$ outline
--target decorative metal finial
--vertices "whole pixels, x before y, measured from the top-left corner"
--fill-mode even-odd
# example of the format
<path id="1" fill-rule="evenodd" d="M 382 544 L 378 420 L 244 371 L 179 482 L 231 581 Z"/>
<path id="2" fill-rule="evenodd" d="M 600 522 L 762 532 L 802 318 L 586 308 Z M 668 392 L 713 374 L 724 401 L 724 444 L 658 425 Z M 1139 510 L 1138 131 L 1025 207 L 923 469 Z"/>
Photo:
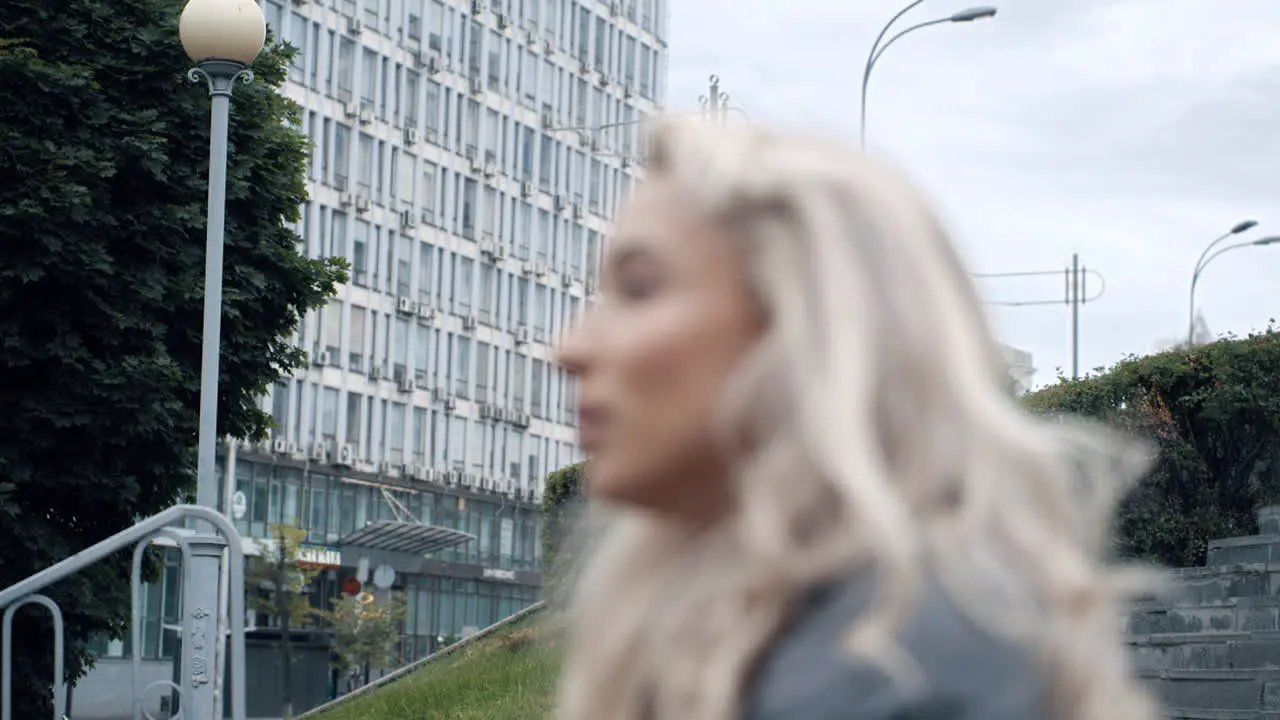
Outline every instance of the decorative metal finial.
<path id="1" fill-rule="evenodd" d="M 211 96 L 222 95 L 231 96 L 234 85 L 237 81 L 247 84 L 252 83 L 255 78 L 253 71 L 243 64 L 230 61 L 214 60 L 201 62 L 198 67 L 191 68 L 187 74 L 189 81 L 195 83 L 203 80 L 207 85 Z"/>

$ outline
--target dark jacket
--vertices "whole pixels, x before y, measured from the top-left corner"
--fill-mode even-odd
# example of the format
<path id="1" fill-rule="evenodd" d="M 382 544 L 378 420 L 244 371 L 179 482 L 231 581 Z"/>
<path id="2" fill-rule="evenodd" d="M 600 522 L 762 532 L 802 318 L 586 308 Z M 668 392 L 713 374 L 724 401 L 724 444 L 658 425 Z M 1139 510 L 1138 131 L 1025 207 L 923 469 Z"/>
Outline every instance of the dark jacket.
<path id="1" fill-rule="evenodd" d="M 840 646 L 847 629 L 866 610 L 872 598 L 872 586 L 862 582 L 848 582 L 819 591 L 800 607 L 793 621 L 765 653 L 746 691 L 743 720 L 1042 720 L 1048 717 L 1045 687 L 1027 653 L 990 634 L 961 613 L 947 596 L 936 587 L 926 590 L 900 632 L 900 646 L 911 656 L 926 682 L 914 693 L 891 681 L 880 668 L 852 659 Z"/>

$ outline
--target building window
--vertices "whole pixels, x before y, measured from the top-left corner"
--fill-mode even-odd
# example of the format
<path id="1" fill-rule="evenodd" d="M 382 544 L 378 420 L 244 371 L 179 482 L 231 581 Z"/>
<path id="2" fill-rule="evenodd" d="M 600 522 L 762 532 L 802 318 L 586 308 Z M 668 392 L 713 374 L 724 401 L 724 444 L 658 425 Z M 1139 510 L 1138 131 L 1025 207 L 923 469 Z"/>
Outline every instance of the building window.
<path id="1" fill-rule="evenodd" d="M 355 446 L 358 452 L 362 423 L 363 397 L 359 394 L 348 390 L 346 403 L 345 434 L 345 442 Z"/>
<path id="2" fill-rule="evenodd" d="M 409 336 L 410 322 L 406 318 L 398 317 L 394 320 L 393 357 L 392 375 L 394 380 L 398 382 L 407 377 L 409 355 L 410 357 Z"/>
<path id="3" fill-rule="evenodd" d="M 364 358 L 367 345 L 366 334 L 367 311 L 364 307 L 352 304 L 350 313 L 349 328 L 348 369 L 353 372 L 363 372 L 365 367 Z"/>
<path id="4" fill-rule="evenodd" d="M 404 443 L 406 406 L 402 403 L 394 402 L 390 404 L 387 426 L 388 461 L 396 466 L 404 463 Z"/>
<path id="5" fill-rule="evenodd" d="M 369 286 L 369 254 L 370 224 L 363 220 L 356 220 L 354 224 L 354 235 L 352 240 L 349 258 L 351 265 L 351 279 L 354 284 L 364 287 Z"/>
<path id="6" fill-rule="evenodd" d="M 339 391 L 334 388 L 323 388 L 321 395 L 320 435 L 325 445 L 330 451 L 334 449 L 338 431 L 338 413 Z"/>
<path id="7" fill-rule="evenodd" d="M 416 328 L 415 334 L 414 361 L 414 380 L 421 385 L 425 385 L 428 380 L 430 358 L 429 349 L 429 329 L 421 325 Z"/>
<path id="8" fill-rule="evenodd" d="M 530 412 L 533 416 L 543 418 L 543 392 L 545 364 L 542 360 L 534 359 L 532 362 L 532 368 L 530 390 Z"/>
<path id="9" fill-rule="evenodd" d="M 490 360 L 491 346 L 484 342 L 476 342 L 475 401 L 481 403 L 487 403 L 491 401 L 489 388 L 490 374 Z"/>

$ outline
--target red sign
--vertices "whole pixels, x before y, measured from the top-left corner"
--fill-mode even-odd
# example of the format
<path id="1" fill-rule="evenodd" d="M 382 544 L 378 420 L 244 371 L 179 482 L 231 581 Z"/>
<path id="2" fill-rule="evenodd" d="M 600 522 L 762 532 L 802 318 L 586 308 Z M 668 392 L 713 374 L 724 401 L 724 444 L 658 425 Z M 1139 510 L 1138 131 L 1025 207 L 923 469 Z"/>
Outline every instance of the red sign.
<path id="1" fill-rule="evenodd" d="M 350 576 L 345 578 L 342 584 L 342 592 L 347 595 L 355 595 L 361 592 L 362 588 L 362 584 L 355 576 Z"/>

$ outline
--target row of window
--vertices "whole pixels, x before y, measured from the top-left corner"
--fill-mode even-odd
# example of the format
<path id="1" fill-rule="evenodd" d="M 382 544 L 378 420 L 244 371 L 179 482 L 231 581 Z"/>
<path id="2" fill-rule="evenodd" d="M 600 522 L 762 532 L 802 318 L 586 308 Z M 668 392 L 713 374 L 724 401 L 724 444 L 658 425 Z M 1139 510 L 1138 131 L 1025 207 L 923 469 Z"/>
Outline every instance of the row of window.
<path id="1" fill-rule="evenodd" d="M 329 5 L 348 19 L 358 21 L 360 34 L 366 31 L 396 38 L 403 47 L 437 53 L 444 62 L 464 66 L 478 74 L 484 60 L 500 65 L 495 56 L 505 48 L 507 56 L 547 45 L 560 52 L 570 51 L 578 59 L 638 87 L 646 98 L 657 92 L 662 53 L 635 29 L 625 25 L 637 22 L 636 2 L 602 3 L 609 11 L 598 14 L 585 4 L 570 0 L 531 0 L 445 3 L 438 0 L 366 0 L 361 12 L 357 12 L 352 1 L 333 0 Z M 264 7 L 268 24 L 278 36 L 301 50 L 303 56 L 320 48 L 322 29 L 301 13 L 286 15 L 282 1 L 267 0 Z M 652 22 L 658 0 L 640 0 L 640 29 L 661 36 L 663 23 Z M 294 80 L 303 84 L 307 78 L 307 66 L 315 68 L 316 62 L 304 60 L 298 64 Z M 319 72 L 312 69 L 309 83 L 315 89 Z M 334 72 L 326 71 L 326 89 L 332 86 Z M 520 30 L 507 37 L 503 34 L 512 28 Z M 349 22 L 345 30 L 356 31 L 356 27 Z M 403 19 L 398 28 L 391 20 Z"/>
<path id="2" fill-rule="evenodd" d="M 321 441 L 332 458 L 340 445 L 350 445 L 356 459 L 395 465 L 414 464 L 437 470 L 471 473 L 484 478 L 509 478 L 515 486 L 527 490 L 540 487 L 541 478 L 551 469 L 581 460 L 582 454 L 568 433 L 555 433 L 549 428 L 538 434 L 538 428 L 483 418 L 474 405 L 468 412 L 425 406 L 430 397 L 426 392 L 401 400 L 379 396 L 375 390 L 349 386 L 356 384 L 348 376 L 346 388 L 331 387 L 307 380 L 288 380 L 275 385 L 268 401 L 276 427 L 275 436 L 302 448 Z M 569 423 L 574 419 L 567 409 L 558 421 Z M 566 392 L 573 394 L 573 382 L 568 382 Z"/>
<path id="3" fill-rule="evenodd" d="M 246 502 L 244 515 L 233 520 L 242 536 L 270 539 L 272 526 L 282 524 L 307 530 L 307 543 L 333 546 L 343 537 L 371 522 L 386 520 L 412 521 L 459 530 L 473 535 L 475 539 L 432 555 L 438 559 L 499 569 L 536 570 L 540 559 L 539 531 L 542 513 L 536 508 L 517 506 L 505 498 L 484 499 L 468 498 L 429 487 L 403 488 L 378 488 L 365 484 L 349 483 L 326 473 L 238 458 L 234 470 L 236 492 L 243 493 Z M 389 494 L 397 504 L 393 510 Z M 402 517 L 405 510 L 413 517 Z M 225 475 L 220 472 L 220 485 Z"/>
<path id="4" fill-rule="evenodd" d="M 531 246 L 543 262 L 558 262 L 561 256 L 575 266 L 582 261 L 583 236 L 591 223 L 590 216 L 610 218 L 635 187 L 628 173 L 572 150 L 565 150 L 565 175 L 581 177 L 580 190 L 547 198 L 534 192 L 533 183 L 507 183 L 493 176 L 481 180 L 486 170 L 472 170 L 464 160 L 457 169 L 421 158 L 405 149 L 362 133 L 359 137 L 359 176 L 353 188 L 345 178 L 334 176 L 331 185 L 355 191 L 339 197 L 341 211 L 319 229 L 321 234 L 333 232 L 319 247 L 327 254 L 343 254 L 347 236 L 353 233 L 362 241 L 370 218 L 379 218 L 407 233 L 419 225 L 439 228 L 470 240 L 496 241 L 515 251 L 520 259 L 528 259 Z M 314 143 L 315 153 L 340 153 L 346 126 L 309 112 L 308 123 L 321 127 L 320 133 L 333 132 L 334 144 L 325 140 L 323 135 Z M 344 221 L 352 216 L 367 223 L 349 229 Z M 322 179 L 329 171 L 323 168 L 319 174 Z M 550 184 L 541 191 L 552 192 Z"/>
<path id="5" fill-rule="evenodd" d="M 316 326 L 320 332 L 304 331 L 298 345 L 310 349 L 312 360 L 318 366 L 336 367 L 369 375 L 371 379 L 398 382 L 411 378 L 415 388 L 484 403 L 496 403 L 515 411 L 528 412 L 539 418 L 560 421 L 571 394 L 566 389 L 568 375 L 551 363 L 522 351 L 473 337 L 472 331 L 452 332 L 337 299 L 325 308 Z M 568 327 L 571 321 L 567 316 L 558 324 L 557 331 Z M 530 332 L 529 338 L 549 339 Z M 309 338 L 317 339 L 308 346 Z"/>
<path id="6" fill-rule="evenodd" d="M 555 54 L 539 54 L 541 47 L 537 42 L 525 47 L 472 21 L 469 28 L 471 54 L 464 65 L 406 53 L 400 60 L 297 13 L 293 13 L 282 38 L 298 49 L 290 77 L 295 83 L 375 115 L 381 120 L 423 130 L 429 136 L 449 133 L 451 117 L 440 101 L 442 85 L 452 85 L 473 95 L 486 91 L 548 114 L 561 127 L 571 117 L 583 124 L 603 125 L 637 119 L 623 116 L 641 98 L 652 101 L 659 97 L 660 53 L 641 44 L 638 62 L 635 39 L 620 42 L 605 64 L 581 59 L 563 65 Z M 464 140 L 476 145 L 479 132 Z M 487 36 L 487 46 L 482 52 L 480 45 Z"/>
<path id="7" fill-rule="evenodd" d="M 502 288 L 519 278 L 514 296 L 523 305 L 530 301 L 529 295 L 573 289 L 565 294 L 576 298 L 581 282 L 595 283 L 603 242 L 603 234 L 523 202 L 512 207 L 511 242 L 502 241 L 486 229 L 481 235 L 484 251 L 471 245 L 468 252 L 457 252 L 425 240 L 416 242 L 408 235 L 414 231 L 392 224 L 383 226 L 324 205 L 305 205 L 298 229 L 305 243 L 304 251 L 312 257 L 345 257 L 350 263 L 352 284 L 429 304 L 436 309 L 468 313 L 474 308 L 498 317 L 503 300 Z M 545 327 L 545 318 L 534 312 L 533 324 Z M 558 289 L 549 273 L 562 275 Z M 519 324 L 531 324 L 522 314 Z"/>
<path id="8" fill-rule="evenodd" d="M 401 664 L 421 659 L 457 639 L 465 632 L 488 626 L 531 605 L 539 599 L 539 588 L 503 583 L 432 576 L 411 576 L 403 579 L 403 590 L 406 600 L 398 658 Z M 141 621 L 141 653 L 143 660 L 170 659 L 175 657 L 181 624 L 181 574 L 179 552 L 171 550 L 165 553 L 165 562 L 160 579 L 142 586 L 143 610 Z M 130 637 L 113 640 L 103 636 L 90 643 L 90 651 L 98 658 L 121 658 L 131 656 L 132 644 Z M 341 578 L 318 577 L 311 596 L 312 606 L 328 608 L 340 591 Z M 275 627 L 279 624 L 276 618 L 257 617 L 255 624 L 260 627 Z"/>
<path id="9" fill-rule="evenodd" d="M 501 119 L 496 111 L 488 109 L 490 137 L 482 146 L 445 139 L 445 145 L 434 150 L 405 145 L 401 138 L 380 138 L 314 111 L 306 111 L 303 129 L 312 143 L 308 169 L 309 178 L 398 211 L 419 208 L 418 215 L 430 225 L 441 221 L 434 215 L 449 202 L 461 205 L 465 196 L 467 208 L 494 216 L 505 208 L 498 196 L 515 203 L 516 196 L 532 204 L 533 190 L 554 195 L 598 216 L 611 216 L 615 197 L 626 196 L 634 181 L 627 169 L 575 148 L 579 141 L 564 142 L 550 134 L 519 123 Z M 482 106 L 473 100 L 465 100 L 466 117 L 479 117 Z M 478 187 L 486 187 L 483 209 L 479 206 Z M 631 157 L 630 140 L 624 142 L 624 155 Z M 456 158 L 451 160 L 445 148 L 453 149 Z M 464 195 L 457 185 L 468 189 Z"/>

